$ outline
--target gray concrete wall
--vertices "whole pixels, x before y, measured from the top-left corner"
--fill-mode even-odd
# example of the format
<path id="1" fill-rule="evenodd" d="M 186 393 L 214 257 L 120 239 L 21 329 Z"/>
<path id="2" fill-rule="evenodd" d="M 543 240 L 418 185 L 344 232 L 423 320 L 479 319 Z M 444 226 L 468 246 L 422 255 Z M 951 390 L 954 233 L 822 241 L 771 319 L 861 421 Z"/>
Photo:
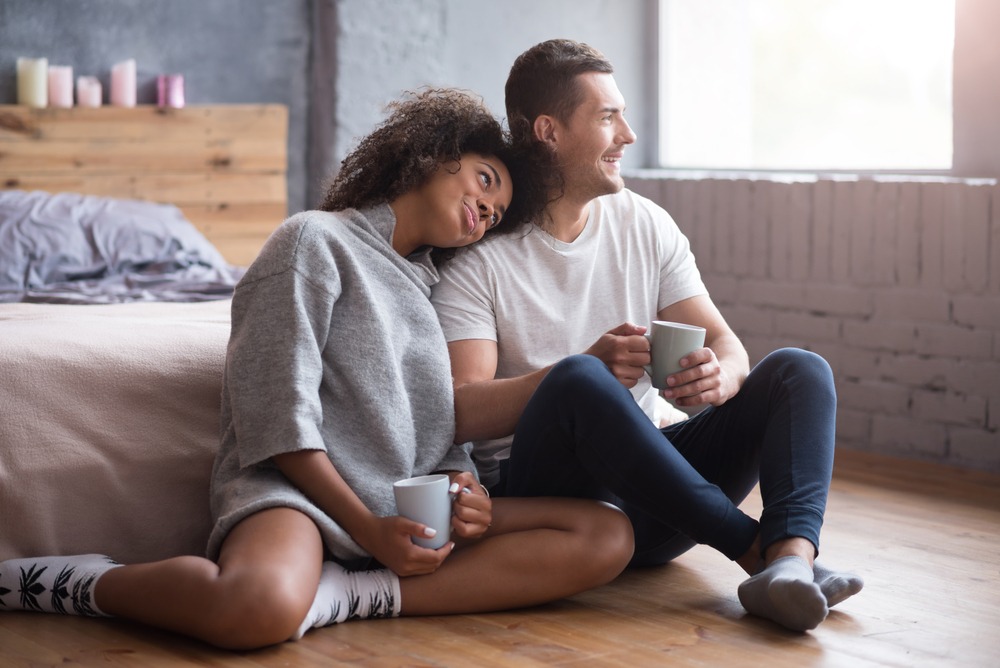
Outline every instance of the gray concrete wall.
<path id="1" fill-rule="evenodd" d="M 606 53 L 616 65 L 618 82 L 629 103 L 629 117 L 643 141 L 626 156 L 625 166 L 651 165 L 654 117 L 648 92 L 653 39 L 646 16 L 655 9 L 655 0 L 512 0 L 502 3 L 474 0 L 146 0 L 0 0 L 0 103 L 16 102 L 16 57 L 48 57 L 50 63 L 73 65 L 74 75 L 91 74 L 101 78 L 107 99 L 111 65 L 127 58 L 137 59 L 140 103 L 155 102 L 155 76 L 160 73 L 184 73 L 188 103 L 281 103 L 289 106 L 289 207 L 291 211 L 316 206 L 327 180 L 356 141 L 382 119 L 385 104 L 403 92 L 427 85 L 465 87 L 480 93 L 499 116 L 503 115 L 502 90 L 510 64 L 523 49 L 552 36 L 585 40 Z"/>
<path id="2" fill-rule="evenodd" d="M 656 92 L 654 86 L 656 71 L 655 0 L 637 0 L 556 2 L 532 0 L 507 0 L 503 3 L 471 2 L 464 0 L 447 0 L 445 61 L 450 64 L 448 79 L 452 84 L 480 92 L 497 115 L 504 116 L 503 88 L 511 64 L 518 55 L 536 43 L 553 38 L 567 38 L 588 43 L 606 55 L 615 67 L 615 79 L 626 100 L 626 117 L 639 137 L 635 145 L 626 151 L 622 166 L 627 168 L 655 165 Z"/>
<path id="3" fill-rule="evenodd" d="M 523 50 L 544 39 L 563 37 L 585 41 L 604 52 L 616 66 L 616 78 L 628 104 L 628 116 L 641 140 L 625 157 L 625 167 L 650 166 L 653 161 L 655 117 L 652 80 L 655 76 L 655 37 L 650 16 L 655 16 L 656 0 L 507 0 L 501 3 L 475 0 L 319 0 L 319 11 L 327 17 L 335 13 L 332 56 L 316 63 L 318 78 L 333 99 L 317 99 L 315 115 L 333 118 L 332 140 L 315 147 L 313 176 L 318 177 L 333 171 L 358 138 L 366 133 L 382 115 L 385 104 L 403 92 L 428 85 L 465 87 L 480 94 L 498 117 L 504 116 L 503 89 L 510 65 Z"/>

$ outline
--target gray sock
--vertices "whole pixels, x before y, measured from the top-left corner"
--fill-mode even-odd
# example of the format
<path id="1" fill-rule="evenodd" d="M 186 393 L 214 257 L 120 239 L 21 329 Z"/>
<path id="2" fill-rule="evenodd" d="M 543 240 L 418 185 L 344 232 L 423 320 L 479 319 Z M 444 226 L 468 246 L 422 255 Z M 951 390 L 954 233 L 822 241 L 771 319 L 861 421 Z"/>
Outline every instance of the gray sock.
<path id="1" fill-rule="evenodd" d="M 0 563 L 0 610 L 32 611 L 90 616 L 108 616 L 98 608 L 93 597 L 94 587 L 99 577 L 108 570 L 121 565 L 104 555 L 90 554 L 86 555 L 13 559 Z"/>
<path id="2" fill-rule="evenodd" d="M 348 571 L 336 562 L 324 562 L 320 581 L 315 599 L 303 622 L 291 639 L 298 641 L 308 630 L 356 619 L 367 619 L 399 616 L 401 607 L 399 577 L 387 569 L 363 571 Z"/>
<path id="3" fill-rule="evenodd" d="M 813 568 L 814 582 L 819 586 L 827 600 L 828 607 L 833 607 L 861 591 L 864 585 L 863 579 L 855 573 L 835 571 L 826 568 L 818 562 L 814 562 Z"/>
<path id="4" fill-rule="evenodd" d="M 813 573 L 807 561 L 797 556 L 788 556 L 776 559 L 762 571 L 741 583 L 738 589 L 739 599 L 749 613 L 772 620 L 792 630 L 803 631 L 816 628 L 828 615 L 828 605 L 821 589 L 813 580 Z"/>

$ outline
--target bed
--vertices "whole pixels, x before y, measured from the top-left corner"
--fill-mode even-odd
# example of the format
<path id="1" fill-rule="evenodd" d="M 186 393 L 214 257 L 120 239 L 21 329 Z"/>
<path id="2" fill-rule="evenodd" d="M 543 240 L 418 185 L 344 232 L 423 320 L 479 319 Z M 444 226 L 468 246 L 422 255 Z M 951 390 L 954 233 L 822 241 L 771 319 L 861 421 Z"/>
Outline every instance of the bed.
<path id="1" fill-rule="evenodd" d="M 181 554 L 203 554 L 209 529 L 208 481 L 219 436 L 219 403 L 232 289 L 271 232 L 287 216 L 286 179 L 287 110 L 281 105 L 231 105 L 162 109 L 155 107 L 39 110 L 0 105 L 0 559 L 30 555 L 102 552 L 124 562 L 146 561 Z"/>

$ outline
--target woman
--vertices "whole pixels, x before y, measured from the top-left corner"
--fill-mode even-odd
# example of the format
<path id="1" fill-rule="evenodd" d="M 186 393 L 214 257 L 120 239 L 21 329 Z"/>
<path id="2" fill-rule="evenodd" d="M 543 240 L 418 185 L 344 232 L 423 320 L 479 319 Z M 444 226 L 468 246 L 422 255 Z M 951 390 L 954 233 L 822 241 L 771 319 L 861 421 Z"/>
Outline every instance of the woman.
<path id="1" fill-rule="evenodd" d="M 192 636 L 222 647 L 248 649 L 299 637 L 310 628 L 354 618 L 480 612 L 530 605 L 561 598 L 611 580 L 624 568 L 632 554 L 632 532 L 625 516 L 608 505 L 577 499 L 490 499 L 476 479 L 467 450 L 454 444 L 454 406 L 447 348 L 427 296 L 438 275 L 430 251 L 469 245 L 522 209 L 530 215 L 534 197 L 512 200 L 512 175 L 521 168 L 501 129 L 482 102 L 457 90 L 426 91 L 393 105 L 391 116 L 346 159 L 321 208 L 293 216 L 272 236 L 235 291 L 223 389 L 222 442 L 212 476 L 212 512 L 216 521 L 206 557 L 180 557 L 153 563 L 121 566 L 99 555 L 13 560 L 0 564 L 0 588 L 30 572 L 37 595 L 23 608 L 119 616 Z M 448 472 L 456 491 L 451 542 L 436 550 L 418 547 L 410 539 L 427 535 L 426 526 L 395 515 L 392 481 L 433 472 Z M 14 609 L 23 596 L 9 591 L 0 608 Z"/>

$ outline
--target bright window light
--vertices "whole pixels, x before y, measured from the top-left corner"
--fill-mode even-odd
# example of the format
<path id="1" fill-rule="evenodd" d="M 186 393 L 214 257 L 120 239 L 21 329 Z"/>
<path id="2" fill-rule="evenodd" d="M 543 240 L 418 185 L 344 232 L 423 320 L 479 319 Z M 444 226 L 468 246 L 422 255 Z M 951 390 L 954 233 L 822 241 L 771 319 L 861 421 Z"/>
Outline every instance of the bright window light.
<path id="1" fill-rule="evenodd" d="M 794 170 L 947 170 L 952 166 L 952 116 L 951 93 L 955 0 L 660 0 L 660 155 L 663 166 L 679 168 Z"/>

